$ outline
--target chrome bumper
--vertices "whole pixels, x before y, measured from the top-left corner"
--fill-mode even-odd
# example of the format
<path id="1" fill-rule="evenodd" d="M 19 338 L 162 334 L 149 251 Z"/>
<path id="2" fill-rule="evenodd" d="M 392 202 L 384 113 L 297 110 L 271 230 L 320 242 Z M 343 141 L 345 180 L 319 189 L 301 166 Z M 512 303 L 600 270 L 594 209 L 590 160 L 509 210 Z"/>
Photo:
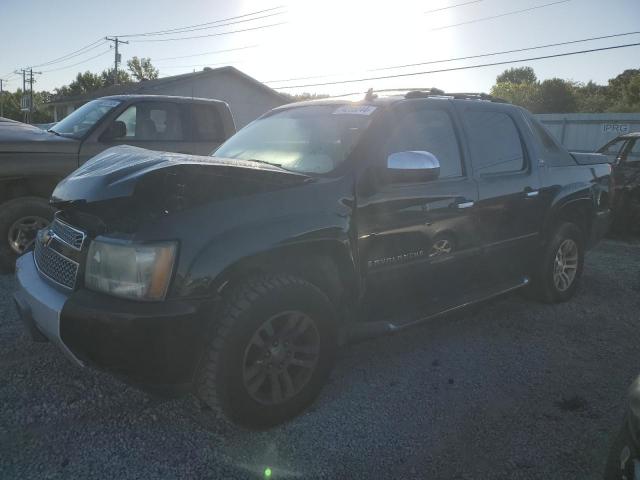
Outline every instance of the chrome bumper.
<path id="1" fill-rule="evenodd" d="M 36 268 L 32 251 L 18 258 L 16 265 L 16 277 L 18 285 L 18 291 L 13 295 L 20 314 L 27 325 L 33 323 L 38 330 L 53 343 L 57 345 L 72 362 L 79 366 L 84 366 L 83 362 L 76 357 L 63 342 L 60 335 L 60 315 L 63 307 L 68 298 L 66 294 L 59 291 L 42 279 Z"/>

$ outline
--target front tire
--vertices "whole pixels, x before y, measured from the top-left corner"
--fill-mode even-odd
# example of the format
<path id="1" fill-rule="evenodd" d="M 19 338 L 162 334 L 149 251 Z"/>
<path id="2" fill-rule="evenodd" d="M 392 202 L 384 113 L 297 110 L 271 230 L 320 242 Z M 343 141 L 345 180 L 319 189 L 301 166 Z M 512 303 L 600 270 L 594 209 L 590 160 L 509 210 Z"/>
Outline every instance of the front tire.
<path id="1" fill-rule="evenodd" d="M 14 269 L 16 258 L 30 248 L 35 238 L 37 230 L 46 227 L 53 218 L 54 210 L 45 199 L 38 197 L 20 197 L 8 201 L 0 205 L 0 270 L 6 272 Z"/>
<path id="2" fill-rule="evenodd" d="M 314 401 L 327 379 L 334 361 L 337 342 L 335 314 L 327 297 L 318 288 L 303 280 L 286 274 L 251 277 L 233 290 L 223 305 L 220 318 L 213 322 L 209 340 L 198 374 L 196 394 L 207 405 L 238 424 L 252 428 L 270 427 L 296 416 Z"/>
<path id="3" fill-rule="evenodd" d="M 574 296 L 583 270 L 585 246 L 583 232 L 573 223 L 564 222 L 557 225 L 550 238 L 543 249 L 541 260 L 534 273 L 532 289 L 537 299 L 547 303 L 555 303 L 567 301 Z"/>

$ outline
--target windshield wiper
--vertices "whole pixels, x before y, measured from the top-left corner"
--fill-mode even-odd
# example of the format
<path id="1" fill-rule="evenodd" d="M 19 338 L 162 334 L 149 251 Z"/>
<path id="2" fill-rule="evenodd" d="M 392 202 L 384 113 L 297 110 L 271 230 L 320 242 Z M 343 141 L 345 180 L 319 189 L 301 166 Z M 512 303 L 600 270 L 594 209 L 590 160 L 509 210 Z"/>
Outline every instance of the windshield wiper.
<path id="1" fill-rule="evenodd" d="M 57 136 L 61 136 L 63 135 L 58 132 L 52 129 L 48 129 L 47 131 L 48 133 L 52 133 Z"/>
<path id="2" fill-rule="evenodd" d="M 248 159 L 248 161 L 264 164 L 272 166 L 275 166 L 279 168 L 283 168 L 284 169 L 281 164 L 269 162 L 263 160 L 255 159 Z"/>

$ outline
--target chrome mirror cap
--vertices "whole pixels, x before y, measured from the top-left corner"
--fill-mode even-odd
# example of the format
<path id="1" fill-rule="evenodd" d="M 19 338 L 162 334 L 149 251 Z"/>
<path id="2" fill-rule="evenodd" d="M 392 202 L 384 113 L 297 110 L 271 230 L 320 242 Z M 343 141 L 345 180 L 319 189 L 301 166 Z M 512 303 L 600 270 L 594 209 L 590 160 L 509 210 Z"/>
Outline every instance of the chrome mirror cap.
<path id="1" fill-rule="evenodd" d="M 400 171 L 421 171 L 425 173 L 430 172 L 434 177 L 438 177 L 440 170 L 440 165 L 436 156 L 429 152 L 425 151 L 406 151 L 402 152 L 393 153 L 387 157 L 387 167 L 389 170 Z"/>

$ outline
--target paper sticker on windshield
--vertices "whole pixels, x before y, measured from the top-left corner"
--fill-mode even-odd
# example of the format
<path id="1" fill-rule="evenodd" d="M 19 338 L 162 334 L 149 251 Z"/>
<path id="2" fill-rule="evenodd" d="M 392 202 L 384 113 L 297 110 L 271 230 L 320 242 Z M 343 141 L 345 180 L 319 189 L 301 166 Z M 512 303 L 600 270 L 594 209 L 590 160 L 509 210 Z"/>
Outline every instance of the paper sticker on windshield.
<path id="1" fill-rule="evenodd" d="M 376 106 L 366 105 L 359 105 L 361 106 L 353 105 L 344 105 L 337 108 L 332 114 L 340 114 L 363 115 L 370 115 L 376 110 Z"/>
<path id="2" fill-rule="evenodd" d="M 100 105 L 106 107 L 114 107 L 118 106 L 120 102 L 119 101 L 111 100 L 104 100 L 100 102 Z"/>

